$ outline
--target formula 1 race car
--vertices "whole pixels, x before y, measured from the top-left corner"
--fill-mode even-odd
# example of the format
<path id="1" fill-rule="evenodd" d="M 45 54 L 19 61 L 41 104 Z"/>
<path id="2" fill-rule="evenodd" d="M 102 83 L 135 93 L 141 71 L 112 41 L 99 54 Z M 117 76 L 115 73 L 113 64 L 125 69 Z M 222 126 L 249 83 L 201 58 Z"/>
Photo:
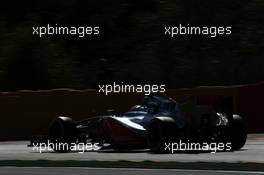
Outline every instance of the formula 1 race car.
<path id="1" fill-rule="evenodd" d="M 89 118 L 84 120 L 75 122 L 70 117 L 59 117 L 52 121 L 49 130 L 48 138 L 51 142 L 70 143 L 98 143 L 101 149 L 111 148 L 116 150 L 149 149 L 153 152 L 158 153 L 165 152 L 165 143 L 170 142 L 175 142 L 179 141 L 200 143 L 204 142 L 209 143 L 226 143 L 230 142 L 232 150 L 240 150 L 244 145 L 247 138 L 246 128 L 243 120 L 239 115 L 231 114 L 222 110 L 221 112 L 217 111 L 209 105 L 198 105 L 189 101 L 179 104 L 171 98 L 155 96 L 145 96 L 141 105 L 136 105 L 122 115 L 118 115 L 110 114 L 103 116 Z M 67 152 L 71 150 L 58 147 L 53 149 L 58 152 Z M 36 142 L 36 140 L 32 140 L 31 143 Z"/>

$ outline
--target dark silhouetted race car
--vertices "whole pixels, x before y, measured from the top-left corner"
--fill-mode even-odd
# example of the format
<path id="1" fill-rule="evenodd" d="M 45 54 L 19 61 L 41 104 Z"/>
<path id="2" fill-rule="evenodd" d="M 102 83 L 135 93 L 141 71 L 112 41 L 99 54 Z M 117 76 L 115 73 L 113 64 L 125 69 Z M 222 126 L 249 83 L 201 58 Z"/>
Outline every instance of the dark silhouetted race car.
<path id="1" fill-rule="evenodd" d="M 244 146 L 247 136 L 245 125 L 242 118 L 238 115 L 222 110 L 217 110 L 209 105 L 196 105 L 191 99 L 179 104 L 171 98 L 155 96 L 145 96 L 141 105 L 132 106 L 131 110 L 121 115 L 110 114 L 103 116 L 89 118 L 84 120 L 75 122 L 70 117 L 59 117 L 52 121 L 49 130 L 49 134 L 46 139 L 58 143 L 97 143 L 100 149 L 110 148 L 115 150 L 148 149 L 154 152 L 166 152 L 165 145 L 169 143 L 183 142 L 194 143 L 229 143 L 233 150 L 238 150 Z M 64 148 L 58 147 L 53 149 L 58 152 L 66 152 L 72 150 L 69 148 Z M 42 142 L 46 142 L 42 139 L 33 139 L 30 146 Z"/>

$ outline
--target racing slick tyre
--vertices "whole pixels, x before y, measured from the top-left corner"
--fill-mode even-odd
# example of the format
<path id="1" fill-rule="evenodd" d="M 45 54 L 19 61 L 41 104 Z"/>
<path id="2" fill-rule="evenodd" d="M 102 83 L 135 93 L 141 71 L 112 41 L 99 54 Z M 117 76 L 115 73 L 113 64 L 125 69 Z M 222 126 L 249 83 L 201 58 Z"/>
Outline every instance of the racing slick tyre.
<path id="1" fill-rule="evenodd" d="M 245 144 L 247 139 L 247 134 L 246 127 L 244 121 L 241 116 L 233 114 L 233 119 L 231 127 L 231 136 L 232 150 L 238 150 L 242 148 Z"/>
<path id="2" fill-rule="evenodd" d="M 76 141 L 76 127 L 75 123 L 71 118 L 67 117 L 63 117 L 61 116 L 52 121 L 50 126 L 49 129 L 49 138 L 51 142 L 52 144 L 53 142 L 53 147 L 52 147 L 55 152 L 59 152 L 63 153 L 71 151 L 71 143 L 75 143 Z"/>
<path id="3" fill-rule="evenodd" d="M 150 150 L 155 153 L 165 153 L 170 151 L 168 147 L 166 147 L 166 143 L 167 145 L 171 142 L 175 140 L 175 138 L 177 138 L 176 134 L 177 130 L 176 124 L 174 119 L 170 117 L 157 117 L 153 119 L 152 120 L 149 125 L 147 131 L 147 139 Z"/>

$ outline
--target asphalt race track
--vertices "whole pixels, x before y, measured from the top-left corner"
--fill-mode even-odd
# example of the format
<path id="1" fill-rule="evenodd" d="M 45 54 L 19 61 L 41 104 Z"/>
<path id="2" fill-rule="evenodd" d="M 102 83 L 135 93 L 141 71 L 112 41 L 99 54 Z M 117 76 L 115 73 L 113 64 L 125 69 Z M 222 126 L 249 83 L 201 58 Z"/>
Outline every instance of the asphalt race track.
<path id="1" fill-rule="evenodd" d="M 78 153 L 78 152 L 65 153 L 45 152 L 40 154 L 39 152 L 33 150 L 33 148 L 27 147 L 28 141 L 14 142 L 0 142 L 0 161 L 7 160 L 44 160 L 63 161 L 67 160 L 84 161 L 118 161 L 122 160 L 129 161 L 146 161 L 146 160 L 158 162 L 176 161 L 183 162 L 229 162 L 227 163 L 236 162 L 251 162 L 264 163 L 264 134 L 262 135 L 249 135 L 246 145 L 244 146 L 242 150 L 233 152 L 219 152 L 214 154 L 212 153 L 190 153 L 160 154 L 152 154 L 144 150 L 124 152 L 105 151 L 97 152 L 93 151 L 93 152 Z"/>
<path id="2" fill-rule="evenodd" d="M 56 153 L 49 151 L 42 153 L 27 147 L 28 142 L 24 141 L 14 142 L 0 142 L 0 174 L 4 174 L 8 175 L 15 174 L 36 174 L 33 172 L 38 172 L 38 174 L 60 174 L 88 174 L 142 174 L 146 175 L 151 174 L 194 174 L 194 169 L 196 174 L 240 174 L 264 174 L 264 134 L 252 134 L 248 136 L 247 142 L 242 150 L 233 152 L 203 153 L 187 153 L 165 154 L 152 154 L 145 150 L 121 152 L 108 151 L 77 153 L 79 152 L 63 153 Z M 40 168 L 42 167 L 50 167 L 48 168 Z M 217 173 L 214 171 L 218 169 Z"/>
<path id="3" fill-rule="evenodd" d="M 197 170 L 186 170 L 164 169 L 157 170 L 149 169 L 125 169 L 107 168 L 109 169 L 101 168 L 85 168 L 81 167 L 77 168 L 66 168 L 62 167 L 58 168 L 39 168 L 41 167 L 35 168 L 21 168 L 5 167 L 0 169 L 0 174 L 9 175 L 32 175 L 36 174 L 41 175 L 56 175 L 60 174 L 65 175 L 116 175 L 194 175 L 192 174 L 201 175 L 240 175 L 238 174 L 244 175 L 248 174 L 252 175 L 256 175 L 263 174 L 264 172 L 260 172 L 248 171 L 245 172 L 241 171 L 219 171 Z"/>

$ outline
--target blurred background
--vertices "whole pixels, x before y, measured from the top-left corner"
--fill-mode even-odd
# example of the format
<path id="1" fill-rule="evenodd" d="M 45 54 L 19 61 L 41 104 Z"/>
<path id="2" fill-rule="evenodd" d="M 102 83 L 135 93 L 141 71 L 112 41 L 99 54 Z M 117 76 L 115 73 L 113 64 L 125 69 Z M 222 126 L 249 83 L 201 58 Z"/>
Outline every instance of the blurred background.
<path id="1" fill-rule="evenodd" d="M 110 1 L 106 0 L 66 0 L 25 1 L 11 0 L 7 2 L 1 2 L 0 11 L 0 91 L 15 91 L 24 89 L 33 90 L 58 88 L 62 87 L 80 89 L 97 88 L 98 84 L 115 82 L 136 83 L 164 83 L 168 88 L 191 87 L 203 85 L 225 85 L 254 83 L 264 80 L 264 12 L 264 1 L 254 0 L 202 0 L 121 0 Z M 82 38 L 67 36 L 46 36 L 40 39 L 32 35 L 32 26 L 48 25 L 47 24 L 73 26 L 100 26 L 101 35 Z M 164 26 L 169 25 L 176 26 L 180 24 L 195 26 L 232 26 L 232 35 L 213 38 L 206 36 L 181 36 L 173 39 L 164 36 Z"/>

